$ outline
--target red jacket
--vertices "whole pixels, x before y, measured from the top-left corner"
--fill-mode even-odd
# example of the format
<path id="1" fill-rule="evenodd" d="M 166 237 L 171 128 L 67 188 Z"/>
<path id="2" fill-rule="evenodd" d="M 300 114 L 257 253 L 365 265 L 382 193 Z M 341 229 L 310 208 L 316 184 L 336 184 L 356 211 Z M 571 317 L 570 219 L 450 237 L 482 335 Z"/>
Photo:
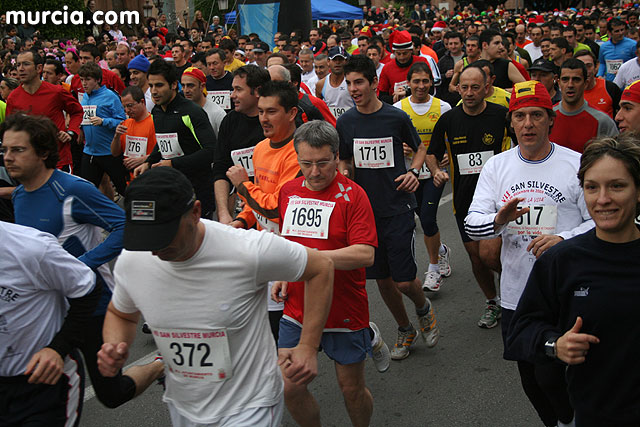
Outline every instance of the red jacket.
<path id="1" fill-rule="evenodd" d="M 116 92 L 120 95 L 125 88 L 123 81 L 114 73 L 110 70 L 102 69 L 102 85 Z M 77 74 L 73 76 L 71 83 L 71 91 L 78 101 L 78 93 L 84 93 L 84 89 L 82 87 L 80 76 Z"/>
<path id="2" fill-rule="evenodd" d="M 18 112 L 24 112 L 30 115 L 40 115 L 45 116 L 51 119 L 59 131 L 65 131 L 69 130 L 75 132 L 78 136 L 80 133 L 80 126 L 83 116 L 83 108 L 74 96 L 60 85 L 54 85 L 47 82 L 43 81 L 37 91 L 32 95 L 28 93 L 23 89 L 22 85 L 12 91 L 7 100 L 6 115 Z M 68 165 L 72 163 L 70 148 L 70 144 L 58 141 L 58 149 L 60 158 L 57 167 L 59 168 Z M 70 119 L 68 129 L 66 126 L 63 111 L 69 115 Z"/>

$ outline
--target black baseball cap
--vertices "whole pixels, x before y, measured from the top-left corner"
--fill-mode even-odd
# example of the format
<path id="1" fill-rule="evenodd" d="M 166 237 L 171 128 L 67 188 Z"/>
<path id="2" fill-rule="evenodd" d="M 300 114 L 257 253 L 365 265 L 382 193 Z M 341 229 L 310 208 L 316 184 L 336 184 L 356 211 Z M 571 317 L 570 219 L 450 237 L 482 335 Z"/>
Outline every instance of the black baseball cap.
<path id="1" fill-rule="evenodd" d="M 541 57 L 541 58 L 536 59 L 530 67 L 529 66 L 529 71 L 533 71 L 536 70 L 545 72 L 556 73 L 556 68 L 554 63 L 548 60 Z"/>
<path id="2" fill-rule="evenodd" d="M 340 56 L 344 58 L 344 59 L 348 59 L 349 55 L 346 51 L 342 46 L 334 46 L 329 49 L 328 54 L 329 59 L 333 59 L 338 56 Z"/>
<path id="3" fill-rule="evenodd" d="M 252 52 L 259 53 L 265 53 L 269 52 L 269 47 L 267 43 L 261 41 L 255 44 L 253 49 Z"/>
<path id="4" fill-rule="evenodd" d="M 175 237 L 182 217 L 187 211 L 191 209 L 196 199 L 192 184 L 183 173 L 171 167 L 157 167 L 149 170 L 132 181 L 125 191 L 125 206 L 126 220 L 124 232 L 124 248 L 131 251 L 156 251 L 168 247 Z"/>

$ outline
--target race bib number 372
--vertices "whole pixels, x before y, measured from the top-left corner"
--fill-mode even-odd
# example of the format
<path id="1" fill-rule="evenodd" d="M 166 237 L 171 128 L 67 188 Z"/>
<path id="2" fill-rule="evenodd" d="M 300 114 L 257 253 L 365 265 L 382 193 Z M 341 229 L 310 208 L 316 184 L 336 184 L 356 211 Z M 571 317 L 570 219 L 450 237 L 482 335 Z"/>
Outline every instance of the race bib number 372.
<path id="1" fill-rule="evenodd" d="M 354 146 L 354 160 L 356 168 L 367 168 L 372 169 L 389 168 L 394 167 L 393 137 L 387 137 L 385 138 L 354 138 L 353 142 Z"/>
<path id="2" fill-rule="evenodd" d="M 177 330 L 157 329 L 152 327 L 152 334 L 165 363 L 167 363 L 169 371 L 179 378 L 187 380 L 193 380 L 211 382 L 220 382 L 231 378 L 233 374 L 227 333 L 227 329 L 201 330 Z"/>

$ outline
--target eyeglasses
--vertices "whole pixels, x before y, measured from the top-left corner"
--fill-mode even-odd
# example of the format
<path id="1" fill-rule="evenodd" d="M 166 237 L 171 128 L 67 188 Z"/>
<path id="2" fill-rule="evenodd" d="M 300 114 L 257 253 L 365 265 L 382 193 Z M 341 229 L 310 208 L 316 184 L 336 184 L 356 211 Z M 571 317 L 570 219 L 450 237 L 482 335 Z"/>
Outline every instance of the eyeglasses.
<path id="1" fill-rule="evenodd" d="M 124 107 L 126 109 L 130 109 L 137 105 L 136 103 L 128 103 L 130 104 L 125 104 Z"/>
<path id="2" fill-rule="evenodd" d="M 320 169 L 322 169 L 326 167 L 334 161 L 329 160 L 314 162 L 302 160 L 298 161 L 302 168 L 313 168 L 311 167 L 316 166 Z"/>

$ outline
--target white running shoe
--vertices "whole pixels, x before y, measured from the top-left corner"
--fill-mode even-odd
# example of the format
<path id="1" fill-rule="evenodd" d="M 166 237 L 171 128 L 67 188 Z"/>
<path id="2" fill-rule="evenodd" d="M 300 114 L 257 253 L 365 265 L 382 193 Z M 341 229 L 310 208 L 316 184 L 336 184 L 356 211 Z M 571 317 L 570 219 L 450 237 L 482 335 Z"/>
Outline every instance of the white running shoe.
<path id="1" fill-rule="evenodd" d="M 441 277 L 449 277 L 451 274 L 450 257 L 451 251 L 449 247 L 443 243 L 442 244 L 446 250 L 445 255 L 439 255 L 438 260 L 439 269 Z"/>
<path id="2" fill-rule="evenodd" d="M 384 341 L 378 327 L 374 322 L 370 322 L 370 327 L 378 338 L 378 342 L 372 349 L 372 358 L 375 366 L 377 370 L 381 373 L 386 371 L 389 369 L 391 357 L 390 355 L 390 351 L 387 345 Z M 372 342 L 376 341 L 375 337 Z"/>
<path id="3" fill-rule="evenodd" d="M 422 287 L 423 291 L 427 291 L 438 292 L 442 284 L 442 277 L 440 273 L 435 271 L 427 271 L 425 274 L 425 278 Z"/>

